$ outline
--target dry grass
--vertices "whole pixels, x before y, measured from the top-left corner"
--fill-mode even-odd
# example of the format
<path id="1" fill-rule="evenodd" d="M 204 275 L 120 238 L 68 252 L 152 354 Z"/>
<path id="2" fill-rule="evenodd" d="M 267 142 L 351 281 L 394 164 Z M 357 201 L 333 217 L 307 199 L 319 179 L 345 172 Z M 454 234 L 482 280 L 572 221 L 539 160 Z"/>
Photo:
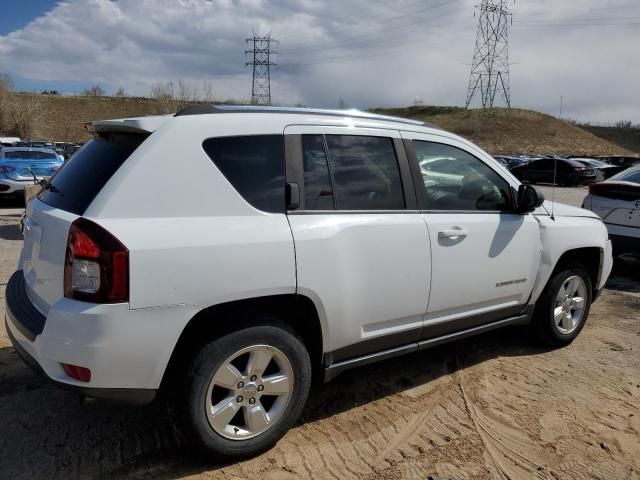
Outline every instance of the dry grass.
<path id="1" fill-rule="evenodd" d="M 507 154 L 512 153 L 601 155 L 630 154 L 628 150 L 600 138 L 580 128 L 548 115 L 528 110 L 496 108 L 483 110 L 479 109 L 466 110 L 462 108 L 450 107 L 410 107 L 400 108 L 375 109 L 377 112 L 430 122 L 468 139 L 481 146 L 492 154 Z"/>
<path id="2" fill-rule="evenodd" d="M 559 120 L 551 116 L 527 110 L 507 109 L 467 110 L 455 107 L 410 107 L 400 108 L 375 109 L 382 113 L 427 121 L 474 141 L 492 154 L 511 153 L 613 155 L 631 153 L 623 148 L 600 138 L 580 128 Z M 58 96 L 14 93 L 10 95 L 13 102 L 29 103 L 38 100 L 40 111 L 34 117 L 31 137 L 62 141 L 83 141 L 91 138 L 82 125 L 93 120 L 169 113 L 184 105 L 177 101 L 170 102 L 138 97 L 122 97 Z"/>

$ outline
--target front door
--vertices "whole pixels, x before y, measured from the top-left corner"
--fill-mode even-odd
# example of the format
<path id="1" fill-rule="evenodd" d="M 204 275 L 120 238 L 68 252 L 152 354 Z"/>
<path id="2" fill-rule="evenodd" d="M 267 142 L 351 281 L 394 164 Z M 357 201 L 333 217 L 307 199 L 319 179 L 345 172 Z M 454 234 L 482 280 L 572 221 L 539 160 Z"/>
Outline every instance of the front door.
<path id="1" fill-rule="evenodd" d="M 516 315 L 524 308 L 532 290 L 540 257 L 540 240 L 537 220 L 530 214 L 514 214 L 510 181 L 499 175 L 501 170 L 480 152 L 473 151 L 461 142 L 433 135 L 403 133 L 403 137 L 411 141 L 408 145 L 410 161 L 424 168 L 413 168 L 422 178 L 416 184 L 422 213 L 428 227 L 432 254 L 432 277 L 429 303 L 422 338 L 430 338 Z M 431 165 L 431 169 L 424 169 L 425 164 Z"/>

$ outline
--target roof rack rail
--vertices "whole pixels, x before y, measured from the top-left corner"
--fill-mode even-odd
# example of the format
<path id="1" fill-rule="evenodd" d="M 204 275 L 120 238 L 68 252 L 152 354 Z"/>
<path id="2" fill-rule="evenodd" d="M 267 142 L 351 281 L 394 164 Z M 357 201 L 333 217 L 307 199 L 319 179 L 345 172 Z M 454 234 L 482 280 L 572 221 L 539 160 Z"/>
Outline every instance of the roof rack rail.
<path id="1" fill-rule="evenodd" d="M 286 107 L 255 105 L 233 105 L 224 104 L 220 105 L 198 105 L 184 108 L 176 113 L 175 116 L 197 115 L 204 114 L 237 113 L 271 113 L 306 114 L 336 116 L 381 120 L 416 125 L 426 125 L 439 128 L 433 125 L 420 121 L 372 113 L 355 109 L 344 110 L 332 109 L 320 109 L 296 107 Z"/>

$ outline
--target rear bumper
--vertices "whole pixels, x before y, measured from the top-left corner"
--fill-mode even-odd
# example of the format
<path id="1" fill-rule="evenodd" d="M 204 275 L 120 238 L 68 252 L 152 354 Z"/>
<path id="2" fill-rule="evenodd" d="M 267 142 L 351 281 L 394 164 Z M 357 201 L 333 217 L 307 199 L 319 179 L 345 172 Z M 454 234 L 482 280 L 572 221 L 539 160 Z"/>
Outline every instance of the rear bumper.
<path id="1" fill-rule="evenodd" d="M 128 389 L 80 387 L 82 386 L 57 381 L 49 377 L 38 362 L 30 354 L 13 335 L 8 324 L 8 318 L 5 318 L 5 324 L 8 335 L 16 351 L 25 363 L 39 375 L 61 388 L 72 390 L 79 395 L 96 399 L 142 406 L 151 403 L 156 396 L 157 390 L 149 389 Z"/>
<path id="2" fill-rule="evenodd" d="M 50 380 L 59 385 L 77 390 L 83 395 L 90 397 L 138 404 L 151 402 L 159 387 L 172 352 L 183 328 L 199 309 L 195 307 L 181 306 L 130 310 L 128 304 L 96 305 L 64 298 L 51 306 L 46 316 L 39 312 L 28 297 L 21 271 L 12 276 L 6 292 L 6 325 L 10 338 L 16 349 L 29 365 L 33 366 Z M 62 368 L 62 362 L 91 369 L 91 381 L 81 382 L 67 375 Z"/>

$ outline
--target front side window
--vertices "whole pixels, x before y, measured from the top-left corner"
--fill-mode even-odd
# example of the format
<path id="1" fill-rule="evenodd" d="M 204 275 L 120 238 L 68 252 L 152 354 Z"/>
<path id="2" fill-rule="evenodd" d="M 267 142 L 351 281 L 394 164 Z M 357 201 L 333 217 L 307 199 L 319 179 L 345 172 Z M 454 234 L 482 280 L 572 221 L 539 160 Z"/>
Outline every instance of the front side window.
<path id="1" fill-rule="evenodd" d="M 220 137 L 207 139 L 203 143 L 204 150 L 218 168 L 243 198 L 255 208 L 266 212 L 281 213 L 285 211 L 285 183 L 283 135 L 256 135 L 252 136 Z"/>
<path id="2" fill-rule="evenodd" d="M 488 166 L 477 158 L 463 150 L 452 146 L 433 142 L 414 140 L 413 142 L 424 186 L 424 203 L 421 208 L 431 210 L 506 211 L 510 209 L 509 184 Z"/>
<path id="3" fill-rule="evenodd" d="M 385 137 L 362 136 L 352 135 L 325 135 L 329 160 L 334 182 L 336 208 L 342 210 L 394 210 L 405 209 L 404 197 L 398 164 L 392 139 Z"/>

